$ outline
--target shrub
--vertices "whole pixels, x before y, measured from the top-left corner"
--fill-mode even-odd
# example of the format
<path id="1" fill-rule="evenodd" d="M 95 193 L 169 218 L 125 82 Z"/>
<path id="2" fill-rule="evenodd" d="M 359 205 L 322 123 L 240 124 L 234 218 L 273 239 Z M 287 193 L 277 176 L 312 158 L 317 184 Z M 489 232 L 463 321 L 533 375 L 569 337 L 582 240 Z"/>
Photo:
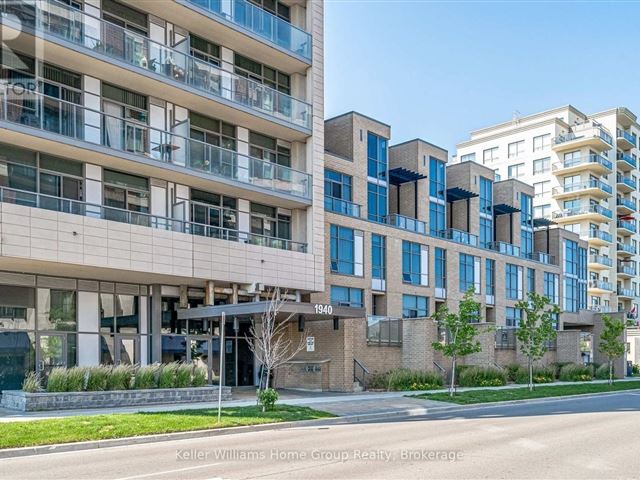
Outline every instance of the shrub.
<path id="1" fill-rule="evenodd" d="M 56 367 L 51 370 L 47 378 L 47 386 L 46 388 L 47 392 L 63 392 L 67 391 L 67 369 L 62 367 Z"/>
<path id="2" fill-rule="evenodd" d="M 637 364 L 633 364 L 632 367 L 632 374 L 635 375 L 640 375 L 640 365 Z"/>
<path id="3" fill-rule="evenodd" d="M 193 369 L 193 373 L 191 377 L 191 387 L 204 387 L 207 383 L 207 373 L 206 369 L 200 367 L 196 367 Z"/>
<path id="4" fill-rule="evenodd" d="M 506 385 L 507 381 L 507 375 L 505 370 L 494 367 L 490 367 L 470 366 L 462 371 L 459 376 L 458 383 L 460 387 L 480 387 L 499 386 Z"/>
<path id="5" fill-rule="evenodd" d="M 111 369 L 112 368 L 108 366 L 100 365 L 101 366 L 88 367 L 88 375 L 86 383 L 86 391 L 103 391 L 107 389 L 107 382 Z"/>
<path id="6" fill-rule="evenodd" d="M 179 363 L 176 367 L 174 382 L 174 388 L 185 388 L 190 386 L 191 380 L 191 375 L 193 368 L 192 364 L 183 363 Z"/>
<path id="7" fill-rule="evenodd" d="M 134 381 L 134 389 L 151 389 L 157 387 L 157 378 L 159 371 L 159 365 L 148 365 L 146 366 L 139 367 L 135 374 Z"/>
<path id="8" fill-rule="evenodd" d="M 593 367 L 589 365 L 581 365 L 572 363 L 564 365 L 561 369 L 559 377 L 561 381 L 569 381 L 573 382 L 586 381 L 591 381 L 593 378 Z"/>
<path id="9" fill-rule="evenodd" d="M 22 391 L 29 393 L 35 393 L 41 390 L 40 379 L 39 375 L 35 372 L 30 372 L 24 379 L 22 383 Z"/>
<path id="10" fill-rule="evenodd" d="M 258 399 L 260 403 L 263 407 L 263 411 L 270 411 L 274 409 L 274 406 L 279 397 L 279 396 L 276 390 L 272 388 L 268 388 L 266 389 L 258 391 Z"/>
<path id="11" fill-rule="evenodd" d="M 552 383 L 555 379 L 555 369 L 553 366 L 545 367 L 533 367 L 533 384 L 548 383 Z M 529 380 L 529 375 L 528 368 L 521 365 L 517 372 L 516 377 L 516 383 L 521 384 L 528 384 Z"/>
<path id="12" fill-rule="evenodd" d="M 551 364 L 551 366 L 554 370 L 554 375 L 556 379 L 560 379 L 560 374 L 562 367 L 572 364 L 571 362 L 555 362 Z"/>
<path id="13" fill-rule="evenodd" d="M 506 371 L 508 381 L 515 382 L 516 382 L 518 375 L 519 371 L 523 368 L 520 364 L 516 363 L 512 363 L 504 367 Z"/>
<path id="14" fill-rule="evenodd" d="M 440 388 L 443 384 L 443 377 L 438 373 L 430 371 L 424 371 L 405 369 L 397 369 L 389 372 L 387 379 L 388 390 L 396 391 L 411 390 L 428 390 Z"/>
<path id="15" fill-rule="evenodd" d="M 367 388 L 371 390 L 387 390 L 389 385 L 389 372 L 385 373 L 375 373 L 370 376 L 367 380 Z"/>
<path id="16" fill-rule="evenodd" d="M 608 380 L 609 378 L 609 369 L 608 364 L 601 364 L 595 371 L 595 378 L 601 380 Z"/>
<path id="17" fill-rule="evenodd" d="M 171 362 L 161 366 L 160 371 L 158 377 L 158 388 L 174 388 L 176 380 L 176 375 L 178 368 L 178 362 Z"/>
<path id="18" fill-rule="evenodd" d="M 86 368 L 82 367 L 73 367 L 68 369 L 66 373 L 67 374 L 66 383 L 66 391 L 71 392 L 77 392 L 84 391 L 86 372 Z"/>
<path id="19" fill-rule="evenodd" d="M 106 386 L 106 390 L 127 390 L 131 388 L 134 368 L 132 366 L 121 364 L 110 369 L 107 377 Z"/>

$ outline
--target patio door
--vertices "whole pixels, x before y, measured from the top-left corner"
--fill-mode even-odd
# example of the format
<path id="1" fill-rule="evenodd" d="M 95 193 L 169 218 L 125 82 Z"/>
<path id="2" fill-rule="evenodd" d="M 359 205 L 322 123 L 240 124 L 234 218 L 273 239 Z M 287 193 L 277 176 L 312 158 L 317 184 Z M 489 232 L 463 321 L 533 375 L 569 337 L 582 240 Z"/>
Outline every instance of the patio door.
<path id="1" fill-rule="evenodd" d="M 115 361 L 116 365 L 122 364 L 127 365 L 133 365 L 140 364 L 140 340 L 139 336 L 130 336 L 116 335 L 115 340 Z"/>
<path id="2" fill-rule="evenodd" d="M 67 367 L 67 339 L 65 334 L 48 333 L 38 334 L 37 345 L 37 371 L 46 378 L 54 367 Z"/>

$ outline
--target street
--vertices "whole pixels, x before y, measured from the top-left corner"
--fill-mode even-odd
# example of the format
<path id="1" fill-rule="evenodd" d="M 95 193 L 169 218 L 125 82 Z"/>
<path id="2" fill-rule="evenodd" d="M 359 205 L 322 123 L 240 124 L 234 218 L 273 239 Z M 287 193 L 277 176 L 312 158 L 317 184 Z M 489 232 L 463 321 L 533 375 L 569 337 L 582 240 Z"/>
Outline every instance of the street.
<path id="1" fill-rule="evenodd" d="M 5 479 L 204 479 L 272 478 L 276 479 L 411 478 L 582 478 L 638 478 L 640 470 L 640 393 L 621 393 L 597 397 L 566 399 L 539 403 L 479 408 L 468 407 L 461 411 L 367 423 L 315 426 L 123 447 L 25 457 L 0 461 L 0 478 Z"/>

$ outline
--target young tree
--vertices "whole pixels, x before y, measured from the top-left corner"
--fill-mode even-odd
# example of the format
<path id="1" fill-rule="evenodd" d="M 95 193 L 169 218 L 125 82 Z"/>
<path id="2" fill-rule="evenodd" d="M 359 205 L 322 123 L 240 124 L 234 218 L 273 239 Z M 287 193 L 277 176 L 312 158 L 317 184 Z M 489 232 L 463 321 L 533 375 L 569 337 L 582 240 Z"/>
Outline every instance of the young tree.
<path id="1" fill-rule="evenodd" d="M 553 305 L 548 298 L 535 292 L 529 292 L 528 296 L 528 300 L 520 300 L 515 307 L 520 309 L 525 313 L 516 332 L 516 337 L 520 343 L 523 354 L 527 356 L 528 361 L 529 383 L 529 390 L 533 391 L 533 365 L 534 361 L 541 359 L 547 350 L 547 342 L 554 339 L 557 334 L 553 324 L 556 316 L 561 312 L 557 305 Z"/>
<path id="2" fill-rule="evenodd" d="M 435 350 L 440 351 L 446 356 L 451 358 L 452 364 L 451 382 L 449 388 L 449 395 L 454 397 L 455 391 L 455 381 L 456 367 L 458 358 L 481 351 L 481 343 L 475 338 L 479 331 L 471 324 L 480 322 L 480 304 L 473 299 L 474 289 L 470 288 L 465 294 L 462 301 L 459 304 L 459 309 L 457 313 L 450 312 L 444 304 L 436 312 L 432 318 L 437 324 L 442 329 L 447 333 L 448 339 L 443 343 L 435 342 L 431 345 Z"/>
<path id="3" fill-rule="evenodd" d="M 290 360 L 306 347 L 306 334 L 302 334 L 298 343 L 294 344 L 287 334 L 288 324 L 294 314 L 288 315 L 285 319 L 278 320 L 278 315 L 285 302 L 278 288 L 274 288 L 268 295 L 268 304 L 258 326 L 254 320 L 249 331 L 249 336 L 245 336 L 250 350 L 262 365 L 266 373 L 265 389 L 269 388 L 270 374 L 275 370 Z M 258 389 L 262 388 L 262 378 Z"/>
<path id="4" fill-rule="evenodd" d="M 603 315 L 602 319 L 604 324 L 604 327 L 601 333 L 599 347 L 600 352 L 607 357 L 609 369 L 609 385 L 613 384 L 613 361 L 624 354 L 626 350 L 626 345 L 620 338 L 625 330 L 626 324 L 623 320 L 612 319 L 609 315 Z"/>

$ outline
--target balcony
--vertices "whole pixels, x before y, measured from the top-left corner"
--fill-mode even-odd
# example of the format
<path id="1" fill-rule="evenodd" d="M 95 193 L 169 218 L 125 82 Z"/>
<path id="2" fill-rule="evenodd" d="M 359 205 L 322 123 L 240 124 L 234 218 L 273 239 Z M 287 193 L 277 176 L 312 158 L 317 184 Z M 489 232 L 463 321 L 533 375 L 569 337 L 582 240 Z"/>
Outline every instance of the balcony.
<path id="1" fill-rule="evenodd" d="M 613 266 L 613 260 L 610 258 L 602 255 L 596 254 L 589 255 L 588 265 L 590 269 L 601 270 L 608 269 Z"/>
<path id="2" fill-rule="evenodd" d="M 67 139 L 82 141 L 82 148 L 105 147 L 114 152 L 121 152 L 145 163 L 150 161 L 158 166 L 170 165 L 208 177 L 212 180 L 222 180 L 234 184 L 236 188 L 248 185 L 269 192 L 283 194 L 307 201 L 311 199 L 312 178 L 309 174 L 192 139 L 109 115 L 38 93 L 30 92 L 10 93 L 6 90 L 0 93 L 0 121 L 23 126 L 39 133 L 46 138 L 53 134 L 58 142 Z"/>
<path id="3" fill-rule="evenodd" d="M 148 38 L 53 0 L 38 0 L 36 10 L 27 8 L 23 5 L 16 5 L 11 2 L 1 2 L 0 11 L 16 14 L 26 28 L 46 37 L 54 37 L 70 43 L 91 55 L 99 54 L 109 61 L 123 62 L 144 74 L 187 86 L 247 111 L 257 113 L 292 127 L 309 131 L 312 127 L 312 108 L 310 104 L 278 91 L 266 85 L 226 70 L 178 50 L 153 41 Z"/>
<path id="4" fill-rule="evenodd" d="M 625 257 L 629 257 L 633 256 L 637 254 L 637 249 L 635 245 L 629 243 L 617 242 L 617 252 L 619 256 Z"/>
<path id="5" fill-rule="evenodd" d="M 505 242 L 499 241 L 495 241 L 489 243 L 487 247 L 488 249 L 496 251 L 502 254 L 518 257 L 522 256 L 521 255 L 521 251 L 520 247 Z"/>
<path id="6" fill-rule="evenodd" d="M 629 155 L 625 154 L 619 151 L 616 156 L 617 162 L 617 167 L 623 171 L 628 171 L 633 170 L 637 168 L 637 160 L 633 157 Z"/>
<path id="7" fill-rule="evenodd" d="M 626 235 L 634 235 L 637 231 L 636 221 L 623 220 L 619 219 L 617 222 L 618 233 Z"/>
<path id="8" fill-rule="evenodd" d="M 553 212 L 552 216 L 553 220 L 559 223 L 576 222 L 584 220 L 589 220 L 599 222 L 606 222 L 614 217 L 613 216 L 612 211 L 607 208 L 600 205 L 586 205 L 566 209 L 559 211 Z"/>
<path id="9" fill-rule="evenodd" d="M 618 146 L 621 150 L 628 150 L 637 146 L 637 137 L 629 132 L 621 129 L 616 130 L 617 136 L 616 134 Z"/>
<path id="10" fill-rule="evenodd" d="M 553 173 L 560 176 L 576 173 L 583 171 L 590 171 L 602 175 L 606 175 L 612 171 L 613 165 L 608 159 L 601 155 L 594 154 L 591 154 L 576 158 L 567 159 L 554 163 L 552 167 Z"/>
<path id="11" fill-rule="evenodd" d="M 617 261 L 617 273 L 618 277 L 631 278 L 636 277 L 636 268 L 634 263 L 630 262 L 625 262 Z"/>
<path id="12" fill-rule="evenodd" d="M 618 174 L 616 177 L 617 187 L 619 192 L 629 193 L 637 190 L 637 183 L 632 177 Z"/>
<path id="13" fill-rule="evenodd" d="M 527 259 L 546 264 L 557 265 L 555 257 L 547 253 L 543 252 L 535 251 L 537 252 L 532 252 L 527 254 L 523 253 L 522 257 Z"/>
<path id="14" fill-rule="evenodd" d="M 393 317 L 374 315 L 367 315 L 367 330 L 366 335 L 368 344 L 392 346 L 398 346 L 402 345 L 402 319 Z"/>
<path id="15" fill-rule="evenodd" d="M 594 123 L 589 123 L 574 127 L 571 132 L 554 138 L 552 144 L 552 149 L 558 152 L 570 150 L 576 150 L 585 147 L 600 151 L 607 150 L 613 148 L 614 143 L 612 137 L 606 129 L 601 126 Z"/>
<path id="16" fill-rule="evenodd" d="M 273 45 L 281 48 L 290 53 L 300 57 L 310 62 L 312 57 L 312 39 L 310 34 L 292 25 L 288 22 L 274 15 L 246 0 L 235 0 L 231 2 L 225 2 L 218 0 L 183 0 L 187 3 L 194 5 L 215 16 Z"/>
<path id="17" fill-rule="evenodd" d="M 617 215 L 630 215 L 636 212 L 637 208 L 636 204 L 633 200 L 620 197 L 616 197 Z"/>
<path id="18" fill-rule="evenodd" d="M 325 195 L 324 204 L 325 210 L 331 212 L 357 218 L 361 218 L 361 205 L 345 200 Z"/>
<path id="19" fill-rule="evenodd" d="M 391 214 L 386 217 L 384 223 L 406 230 L 422 234 L 426 234 L 426 226 L 425 222 L 409 217 L 397 214 Z"/>
<path id="20" fill-rule="evenodd" d="M 553 188 L 552 192 L 554 199 L 570 198 L 574 198 L 581 195 L 586 195 L 600 199 L 608 198 L 612 193 L 612 187 L 604 182 L 594 179 L 590 179 L 589 181 L 571 184 L 566 184 L 563 186 Z"/>
<path id="21" fill-rule="evenodd" d="M 607 245 L 612 243 L 613 239 L 612 235 L 609 233 L 601 230 L 595 229 L 590 229 L 585 236 L 586 236 L 589 244 L 595 246 L 602 246 Z"/>
<path id="22" fill-rule="evenodd" d="M 438 236 L 445 239 L 450 240 L 457 243 L 477 247 L 478 245 L 478 236 L 464 231 L 456 230 L 458 229 L 448 228 L 450 229 L 443 230 L 439 232 Z"/>
<path id="23" fill-rule="evenodd" d="M 631 299 L 635 297 L 635 293 L 633 289 L 621 287 L 622 286 L 618 286 L 617 289 L 617 293 L 618 297 L 623 297 Z"/>
<path id="24" fill-rule="evenodd" d="M 614 287 L 612 283 L 604 281 L 596 280 L 589 280 L 588 286 L 588 290 L 593 293 L 608 293 L 614 291 Z"/>

